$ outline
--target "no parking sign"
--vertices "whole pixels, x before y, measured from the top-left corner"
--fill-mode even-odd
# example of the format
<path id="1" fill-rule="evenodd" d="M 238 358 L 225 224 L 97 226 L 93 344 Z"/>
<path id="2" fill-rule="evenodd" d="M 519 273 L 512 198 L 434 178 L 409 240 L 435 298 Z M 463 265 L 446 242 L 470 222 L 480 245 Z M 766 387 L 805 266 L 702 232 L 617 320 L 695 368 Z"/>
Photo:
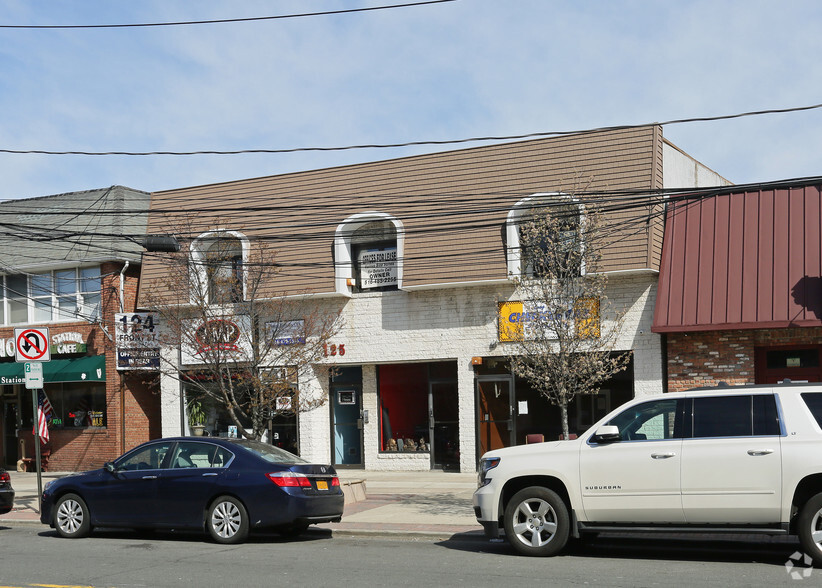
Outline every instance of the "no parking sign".
<path id="1" fill-rule="evenodd" d="M 41 362 L 50 361 L 49 328 L 15 328 L 15 357 L 17 362 L 28 362 L 37 361 Z"/>

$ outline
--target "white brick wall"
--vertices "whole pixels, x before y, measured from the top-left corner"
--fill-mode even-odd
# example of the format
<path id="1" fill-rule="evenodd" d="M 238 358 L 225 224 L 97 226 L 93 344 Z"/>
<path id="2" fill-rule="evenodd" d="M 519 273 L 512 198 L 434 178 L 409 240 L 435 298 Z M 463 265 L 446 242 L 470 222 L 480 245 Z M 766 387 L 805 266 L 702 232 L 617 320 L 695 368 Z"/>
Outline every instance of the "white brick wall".
<path id="1" fill-rule="evenodd" d="M 426 470 L 430 468 L 430 457 L 425 454 L 379 453 L 379 427 L 375 364 L 425 362 L 456 360 L 457 364 L 461 471 L 475 470 L 476 434 L 474 376 L 471 360 L 474 356 L 504 356 L 506 348 L 497 342 L 497 301 L 510 299 L 514 293 L 513 287 L 476 286 L 460 288 L 406 292 L 360 294 L 348 301 L 342 314 L 345 325 L 335 340 L 345 345 L 346 355 L 334 358 L 336 365 L 363 365 L 363 408 L 369 411 L 370 421 L 364 427 L 364 456 L 366 470 Z M 651 333 L 656 279 L 656 274 L 649 272 L 640 274 L 615 274 L 609 278 L 608 296 L 615 307 L 628 307 L 619 349 L 634 350 L 635 391 L 638 396 L 660 393 L 662 389 L 662 355 L 660 337 Z M 330 410 L 327 405 L 301 417 L 301 448 L 303 456 L 310 460 L 328 461 L 330 441 Z"/>
<path id="2" fill-rule="evenodd" d="M 431 458 L 426 454 L 380 453 L 376 366 L 381 363 L 397 363 L 457 361 L 461 471 L 475 471 L 476 431 L 474 376 L 471 360 L 473 356 L 505 357 L 506 347 L 497 341 L 497 302 L 510 299 L 514 294 L 513 286 L 473 286 L 467 287 L 418 291 L 360 294 L 347 301 L 342 310 L 344 325 L 332 343 L 345 344 L 345 355 L 333 358 L 335 365 L 361 365 L 363 369 L 363 409 L 368 410 L 370 418 L 363 431 L 365 467 L 370 470 L 429 470 Z M 662 387 L 662 354 L 660 336 L 651 333 L 656 287 L 656 273 L 613 274 L 609 279 L 608 296 L 615 307 L 628 307 L 619 349 L 634 351 L 635 394 L 639 396 L 661 393 Z M 330 409 L 327 402 L 323 406 L 299 415 L 301 455 L 308 460 L 327 463 L 331 461 L 331 434 Z M 180 416 L 181 405 L 178 381 L 164 376 L 161 383 L 163 435 L 181 435 Z M 300 381 L 300 391 L 306 397 L 327 397 L 329 385 L 326 372 L 319 368 L 312 376 Z M 330 309 L 339 309 L 340 299 L 329 299 L 323 303 Z"/>

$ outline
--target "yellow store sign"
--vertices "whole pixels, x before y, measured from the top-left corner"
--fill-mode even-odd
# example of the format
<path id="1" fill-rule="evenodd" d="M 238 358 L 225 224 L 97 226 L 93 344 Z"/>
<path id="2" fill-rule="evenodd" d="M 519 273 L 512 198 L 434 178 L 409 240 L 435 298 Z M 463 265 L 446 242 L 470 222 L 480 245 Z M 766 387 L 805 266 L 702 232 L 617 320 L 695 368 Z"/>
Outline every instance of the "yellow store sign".
<path id="1" fill-rule="evenodd" d="M 498 322 L 498 334 L 500 342 L 514 342 L 533 339 L 534 335 L 532 326 L 540 321 L 552 321 L 552 316 L 543 303 L 536 301 L 513 301 L 499 303 Z M 573 316 L 578 336 L 598 338 L 600 334 L 600 304 L 598 299 L 592 298 L 585 298 L 577 301 L 572 309 L 567 310 L 568 319 Z"/>

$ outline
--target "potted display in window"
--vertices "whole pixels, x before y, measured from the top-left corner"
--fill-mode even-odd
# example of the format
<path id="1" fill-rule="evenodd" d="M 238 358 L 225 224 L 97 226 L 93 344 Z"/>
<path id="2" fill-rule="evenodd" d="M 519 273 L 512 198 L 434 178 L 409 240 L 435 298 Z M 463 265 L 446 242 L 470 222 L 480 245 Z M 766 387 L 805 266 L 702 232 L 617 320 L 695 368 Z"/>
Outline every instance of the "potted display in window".
<path id="1" fill-rule="evenodd" d="M 191 400 L 188 404 L 189 423 L 192 433 L 196 436 L 202 436 L 204 433 L 206 417 L 201 400 Z"/>

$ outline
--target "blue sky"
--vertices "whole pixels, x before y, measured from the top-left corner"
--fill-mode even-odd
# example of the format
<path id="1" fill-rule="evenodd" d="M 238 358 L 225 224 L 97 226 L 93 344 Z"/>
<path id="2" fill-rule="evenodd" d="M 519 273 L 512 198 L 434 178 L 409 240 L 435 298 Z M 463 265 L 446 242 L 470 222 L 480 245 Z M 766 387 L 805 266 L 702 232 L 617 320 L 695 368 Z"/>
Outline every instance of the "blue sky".
<path id="1" fill-rule="evenodd" d="M 504 0 L 461 0 L 450 3 L 356 14 L 231 24 L 127 29 L 41 30 L 0 29 L 0 148 L 29 150 L 172 151 L 270 149 L 406 142 L 575 130 L 800 106 L 822 103 L 822 3 L 815 1 Z M 94 157 L 0 154 L 0 199 L 21 198 L 120 185 L 152 191 L 390 158 L 451 148 L 426 147 L 311 153 L 215 156 Z M 818 131 L 822 126 L 822 110 L 664 127 L 665 137 L 731 181 L 743 183 L 822 175 Z M 289 0 L 231 3 L 216 0 L 116 2 L 101 0 L 33 2 L 26 0 L 0 0 L 0 25 L 129 23 L 252 17 L 386 5 L 388 0 Z"/>

